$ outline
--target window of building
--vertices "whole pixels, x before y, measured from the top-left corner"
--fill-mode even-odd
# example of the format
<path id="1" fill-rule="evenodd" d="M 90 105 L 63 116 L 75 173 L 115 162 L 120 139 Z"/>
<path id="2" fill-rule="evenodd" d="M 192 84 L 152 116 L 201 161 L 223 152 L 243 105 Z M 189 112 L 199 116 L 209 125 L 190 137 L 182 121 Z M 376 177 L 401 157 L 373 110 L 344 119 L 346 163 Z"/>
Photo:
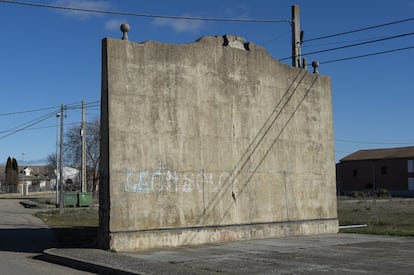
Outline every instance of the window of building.
<path id="1" fill-rule="evenodd" d="M 414 177 L 409 177 L 408 180 L 408 190 L 410 191 L 414 191 Z"/>
<path id="2" fill-rule="evenodd" d="M 353 177 L 357 177 L 358 175 L 358 171 L 359 170 L 355 169 L 353 171 Z"/>
<path id="3" fill-rule="evenodd" d="M 386 175 L 387 173 L 387 166 L 381 166 L 381 173 L 382 175 Z"/>
<path id="4" fill-rule="evenodd" d="M 366 189 L 372 189 L 373 188 L 373 184 L 372 183 L 368 183 L 365 185 Z"/>
<path id="5" fill-rule="evenodd" d="M 414 160 L 407 160 L 407 169 L 408 173 L 413 173 L 414 171 Z"/>

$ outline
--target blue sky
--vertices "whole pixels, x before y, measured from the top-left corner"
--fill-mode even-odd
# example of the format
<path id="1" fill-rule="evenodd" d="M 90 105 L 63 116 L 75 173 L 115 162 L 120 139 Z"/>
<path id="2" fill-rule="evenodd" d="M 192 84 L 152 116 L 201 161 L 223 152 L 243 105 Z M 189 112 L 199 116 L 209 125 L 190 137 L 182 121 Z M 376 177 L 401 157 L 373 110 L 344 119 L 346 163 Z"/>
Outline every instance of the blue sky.
<path id="1" fill-rule="evenodd" d="M 121 38 L 119 25 L 124 22 L 131 24 L 130 41 L 155 40 L 168 43 L 190 43 L 203 36 L 210 35 L 237 34 L 254 43 L 265 47 L 274 58 L 281 59 L 291 56 L 290 24 L 286 23 L 244 23 L 177 20 L 120 15 L 98 14 L 66 11 L 0 2 L 0 32 L 2 37 L 0 51 L 0 163 L 5 162 L 8 156 L 12 156 L 24 164 L 39 163 L 56 150 L 56 113 L 62 103 L 74 107 L 66 112 L 65 127 L 70 127 L 81 121 L 81 110 L 77 108 L 82 100 L 89 104 L 86 119 L 90 121 L 99 117 L 99 108 L 96 103 L 100 100 L 101 40 L 105 37 Z M 304 32 L 303 53 L 331 48 L 404 34 L 405 37 L 307 56 L 309 63 L 315 59 L 321 62 L 401 48 L 414 46 L 414 20 L 342 36 L 306 42 L 309 39 L 396 21 L 414 17 L 414 0 L 372 1 L 349 0 L 343 1 L 316 0 L 312 1 L 238 0 L 156 0 L 152 1 L 136 0 L 104 1 L 58 0 L 29 0 L 33 3 L 147 14 L 203 17 L 290 20 L 291 5 L 299 4 L 301 14 L 301 27 Z M 320 73 L 332 77 L 332 87 L 336 161 L 355 150 L 364 149 L 409 146 L 414 145 L 414 128 L 412 124 L 414 96 L 412 80 L 414 76 L 414 48 L 382 55 L 320 65 Z M 44 120 L 25 129 L 30 121 L 34 124 L 44 116 Z M 291 64 L 290 58 L 281 62 Z M 44 110 L 24 112 L 39 109 Z"/>

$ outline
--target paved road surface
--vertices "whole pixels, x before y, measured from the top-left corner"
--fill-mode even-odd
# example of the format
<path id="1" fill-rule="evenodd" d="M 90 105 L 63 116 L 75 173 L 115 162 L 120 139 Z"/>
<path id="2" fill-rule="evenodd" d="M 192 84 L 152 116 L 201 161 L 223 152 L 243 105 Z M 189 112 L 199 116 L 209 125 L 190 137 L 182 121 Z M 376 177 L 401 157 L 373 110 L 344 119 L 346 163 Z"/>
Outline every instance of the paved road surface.
<path id="1" fill-rule="evenodd" d="M 74 248 L 54 248 L 46 250 L 43 259 L 69 266 L 95 271 L 100 274 L 210 274 L 327 274 L 414 274 L 414 238 L 395 237 L 349 234 L 333 234 L 331 235 L 308 236 L 261 240 L 202 246 L 155 250 L 133 253 L 114 253 L 96 249 Z M 0 200 L 0 274 L 66 274 L 89 274 L 69 268 L 33 259 L 32 257 L 40 254 L 44 249 L 56 246 L 52 233 L 42 222 L 31 215 L 35 210 L 22 208 L 16 200 Z"/>
<path id="2" fill-rule="evenodd" d="M 28 274 L 32 275 L 59 274 L 71 275 L 78 274 L 92 274 L 34 259 L 32 258 L 41 254 L 44 249 L 56 247 L 55 239 L 52 230 L 48 228 L 41 220 L 32 215 L 39 210 L 33 209 L 25 208 L 19 203 L 20 199 L 0 199 L 0 274 Z"/>

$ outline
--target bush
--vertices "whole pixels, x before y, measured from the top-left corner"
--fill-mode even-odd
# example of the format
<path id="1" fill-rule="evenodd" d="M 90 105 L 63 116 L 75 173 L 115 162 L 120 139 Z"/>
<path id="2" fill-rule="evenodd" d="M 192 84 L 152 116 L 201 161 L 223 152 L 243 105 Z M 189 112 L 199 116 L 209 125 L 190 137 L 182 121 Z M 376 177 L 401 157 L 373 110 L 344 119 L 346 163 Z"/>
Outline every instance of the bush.
<path id="1" fill-rule="evenodd" d="M 361 198 L 365 197 L 365 193 L 361 191 L 354 191 L 350 193 L 350 196 L 354 198 Z"/>
<path id="2" fill-rule="evenodd" d="M 387 190 L 383 188 L 380 188 L 376 190 L 376 193 L 375 193 L 378 198 L 390 198 L 391 196 L 390 192 Z"/>

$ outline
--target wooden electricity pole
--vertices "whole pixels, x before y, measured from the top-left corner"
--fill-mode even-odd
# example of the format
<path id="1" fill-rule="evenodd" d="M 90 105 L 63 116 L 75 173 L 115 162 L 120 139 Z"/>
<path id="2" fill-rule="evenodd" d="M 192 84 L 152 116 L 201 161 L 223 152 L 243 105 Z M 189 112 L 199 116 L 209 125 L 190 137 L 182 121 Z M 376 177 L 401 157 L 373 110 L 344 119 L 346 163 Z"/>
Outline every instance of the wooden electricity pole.
<path id="1" fill-rule="evenodd" d="M 63 134 L 64 136 L 64 112 L 65 108 L 63 104 L 61 106 L 60 116 L 61 120 L 60 135 L 60 147 L 59 166 L 59 177 L 60 197 L 59 205 L 60 207 L 60 214 L 64 214 L 64 192 L 63 194 L 64 189 L 63 168 L 63 154 L 64 150 L 63 145 L 64 139 Z"/>
<path id="2" fill-rule="evenodd" d="M 86 132 L 85 121 L 86 117 L 85 110 L 85 104 L 83 100 L 82 102 L 82 120 L 81 133 L 80 131 L 82 142 L 82 155 L 81 166 L 82 164 L 81 173 L 81 192 L 86 192 L 86 145 Z"/>
<path id="3" fill-rule="evenodd" d="M 292 18 L 291 17 L 292 25 L 292 66 L 295 67 L 301 67 L 301 40 L 300 19 L 300 15 L 299 6 L 297 5 L 293 5 L 292 8 L 292 14 L 291 12 Z"/>

